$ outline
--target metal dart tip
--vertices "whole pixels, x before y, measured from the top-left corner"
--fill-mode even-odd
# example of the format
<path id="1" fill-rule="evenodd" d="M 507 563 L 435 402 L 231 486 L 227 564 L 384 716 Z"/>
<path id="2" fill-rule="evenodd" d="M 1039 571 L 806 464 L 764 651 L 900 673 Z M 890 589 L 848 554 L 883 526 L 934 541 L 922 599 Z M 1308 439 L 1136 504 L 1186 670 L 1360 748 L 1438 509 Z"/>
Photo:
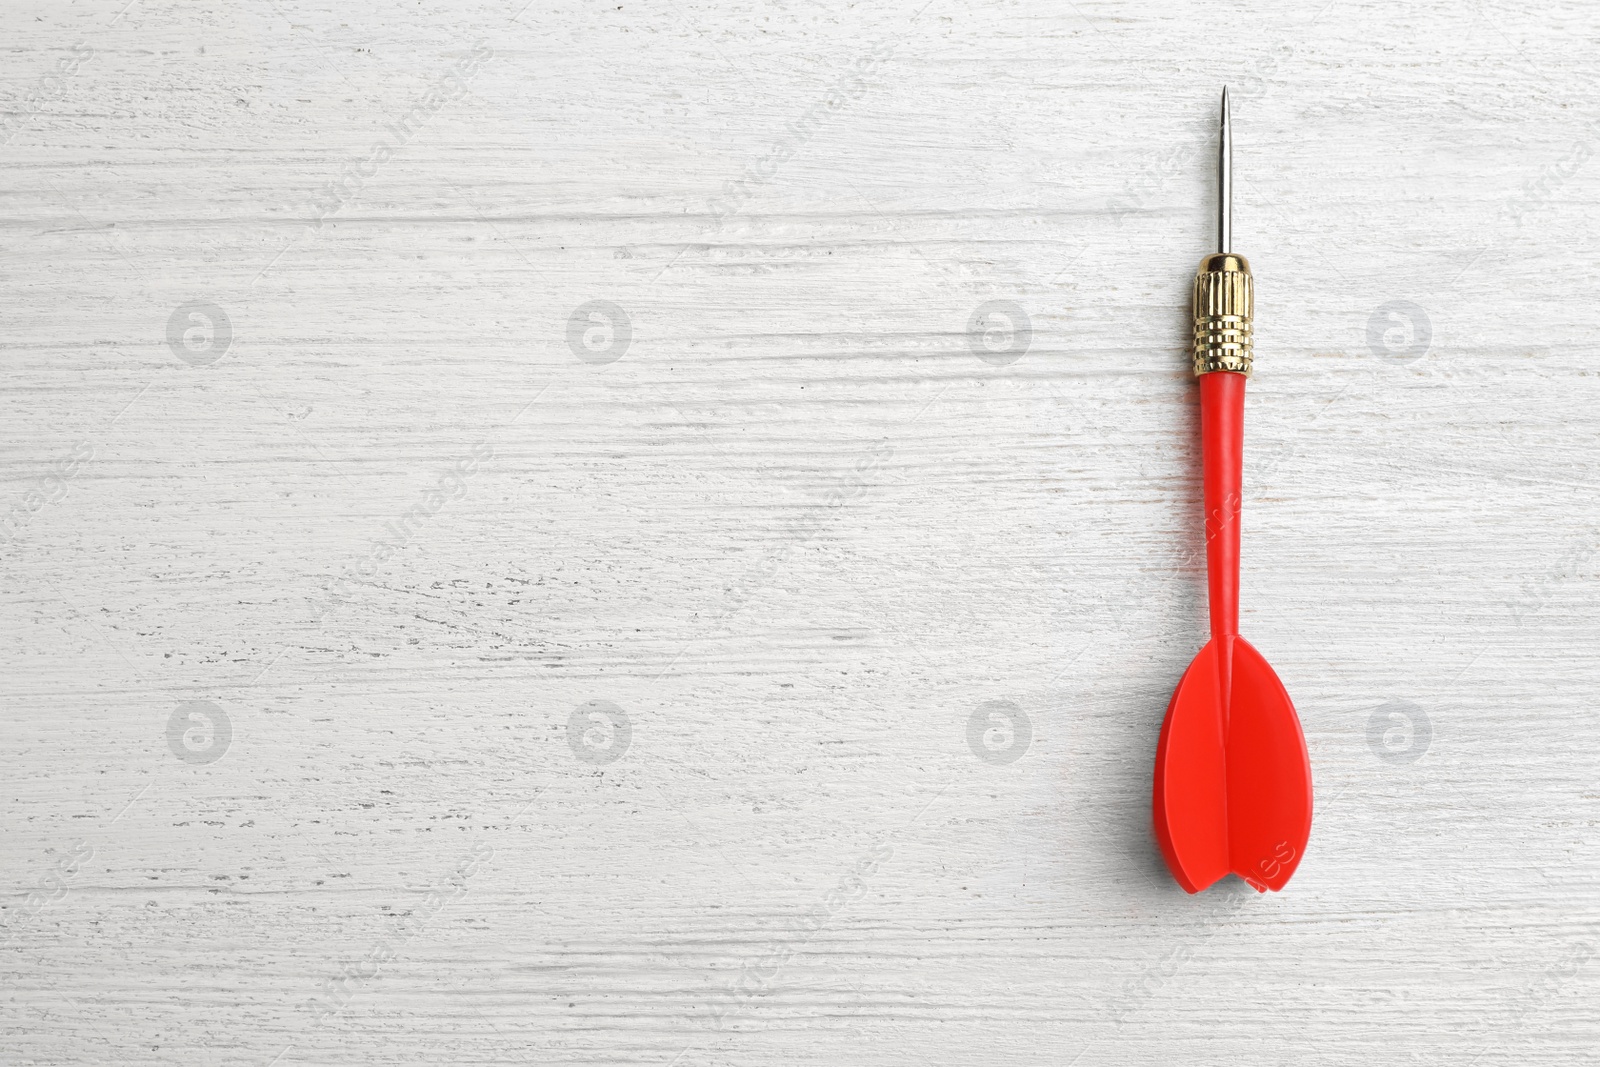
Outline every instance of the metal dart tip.
<path id="1" fill-rule="evenodd" d="M 1231 181 L 1232 161 L 1231 128 L 1228 92 L 1225 85 L 1221 98 L 1218 164 L 1218 253 L 1231 253 L 1231 205 L 1232 185 Z"/>

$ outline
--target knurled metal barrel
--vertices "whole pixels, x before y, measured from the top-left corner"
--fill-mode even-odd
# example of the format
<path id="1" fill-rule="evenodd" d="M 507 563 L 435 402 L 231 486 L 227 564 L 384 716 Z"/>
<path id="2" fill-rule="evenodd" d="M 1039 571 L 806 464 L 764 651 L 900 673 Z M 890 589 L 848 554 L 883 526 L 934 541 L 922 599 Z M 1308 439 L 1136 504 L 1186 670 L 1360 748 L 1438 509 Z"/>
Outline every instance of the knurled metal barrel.
<path id="1" fill-rule="evenodd" d="M 1226 253 L 1207 256 L 1200 264 L 1193 286 L 1193 368 L 1196 375 L 1219 371 L 1238 372 L 1250 377 L 1253 361 L 1253 279 L 1245 257 Z"/>

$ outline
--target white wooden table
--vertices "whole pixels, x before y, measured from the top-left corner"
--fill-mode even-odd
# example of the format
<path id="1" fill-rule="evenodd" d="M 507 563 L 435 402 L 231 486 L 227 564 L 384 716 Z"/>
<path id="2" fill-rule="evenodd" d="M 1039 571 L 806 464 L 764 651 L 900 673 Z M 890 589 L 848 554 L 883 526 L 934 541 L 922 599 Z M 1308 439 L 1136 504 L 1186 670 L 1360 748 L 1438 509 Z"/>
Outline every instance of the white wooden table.
<path id="1" fill-rule="evenodd" d="M 624 4 L 24 1 L 7 4 L 0 190 L 3 671 L 0 1047 L 6 1064 L 1533 1064 L 1592 1062 L 1600 1045 L 1597 653 L 1600 133 L 1592 3 L 1189 5 L 1148 3 Z M 1296 697 L 1317 776 L 1313 844 L 1288 892 L 1260 897 L 1235 880 L 1190 899 L 1167 876 L 1148 830 L 1152 752 L 1168 693 L 1206 632 L 1193 386 L 1184 349 L 1189 278 L 1210 243 L 1215 96 L 1232 85 L 1237 138 L 1235 243 L 1258 275 L 1258 360 L 1247 417 L 1244 626 Z"/>

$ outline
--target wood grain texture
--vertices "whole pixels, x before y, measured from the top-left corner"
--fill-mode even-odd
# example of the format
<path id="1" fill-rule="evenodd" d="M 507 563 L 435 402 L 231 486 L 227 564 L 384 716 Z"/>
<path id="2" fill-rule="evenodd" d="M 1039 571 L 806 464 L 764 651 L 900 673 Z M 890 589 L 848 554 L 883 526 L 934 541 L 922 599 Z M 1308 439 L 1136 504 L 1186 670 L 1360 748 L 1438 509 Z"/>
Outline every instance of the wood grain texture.
<path id="1" fill-rule="evenodd" d="M 1597 640 L 1600 217 L 1595 6 L 1580 2 L 1192 6 L 1121 2 L 841 5 L 250 0 L 226 5 L 9 3 L 0 174 L 3 679 L 0 1044 L 7 1064 L 1105 1064 L 1577 1064 L 1600 1048 Z M 1313 758 L 1318 808 L 1310 851 L 1286 894 L 1261 898 L 1236 881 L 1190 899 L 1166 876 L 1149 831 L 1150 766 L 1165 700 L 1205 633 L 1194 388 L 1184 366 L 1190 277 L 1211 236 L 1211 125 L 1219 86 L 1234 87 L 1237 246 L 1257 273 L 1257 365 L 1248 411 L 1242 626 L 1296 698 Z M 978 312 L 992 301 L 1024 310 L 1026 335 Z"/>

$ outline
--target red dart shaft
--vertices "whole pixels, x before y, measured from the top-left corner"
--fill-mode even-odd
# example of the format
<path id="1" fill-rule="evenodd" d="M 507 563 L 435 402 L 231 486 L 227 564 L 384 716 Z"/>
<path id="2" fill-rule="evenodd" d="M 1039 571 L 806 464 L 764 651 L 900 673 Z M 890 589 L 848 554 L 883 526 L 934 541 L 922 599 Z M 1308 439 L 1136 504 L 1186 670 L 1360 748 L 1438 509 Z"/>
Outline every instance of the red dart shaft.
<path id="1" fill-rule="evenodd" d="M 1244 395 L 1247 375 L 1238 372 L 1218 371 L 1200 375 L 1204 506 L 1209 608 L 1212 638 L 1236 636 L 1239 631 L 1238 620 Z"/>

